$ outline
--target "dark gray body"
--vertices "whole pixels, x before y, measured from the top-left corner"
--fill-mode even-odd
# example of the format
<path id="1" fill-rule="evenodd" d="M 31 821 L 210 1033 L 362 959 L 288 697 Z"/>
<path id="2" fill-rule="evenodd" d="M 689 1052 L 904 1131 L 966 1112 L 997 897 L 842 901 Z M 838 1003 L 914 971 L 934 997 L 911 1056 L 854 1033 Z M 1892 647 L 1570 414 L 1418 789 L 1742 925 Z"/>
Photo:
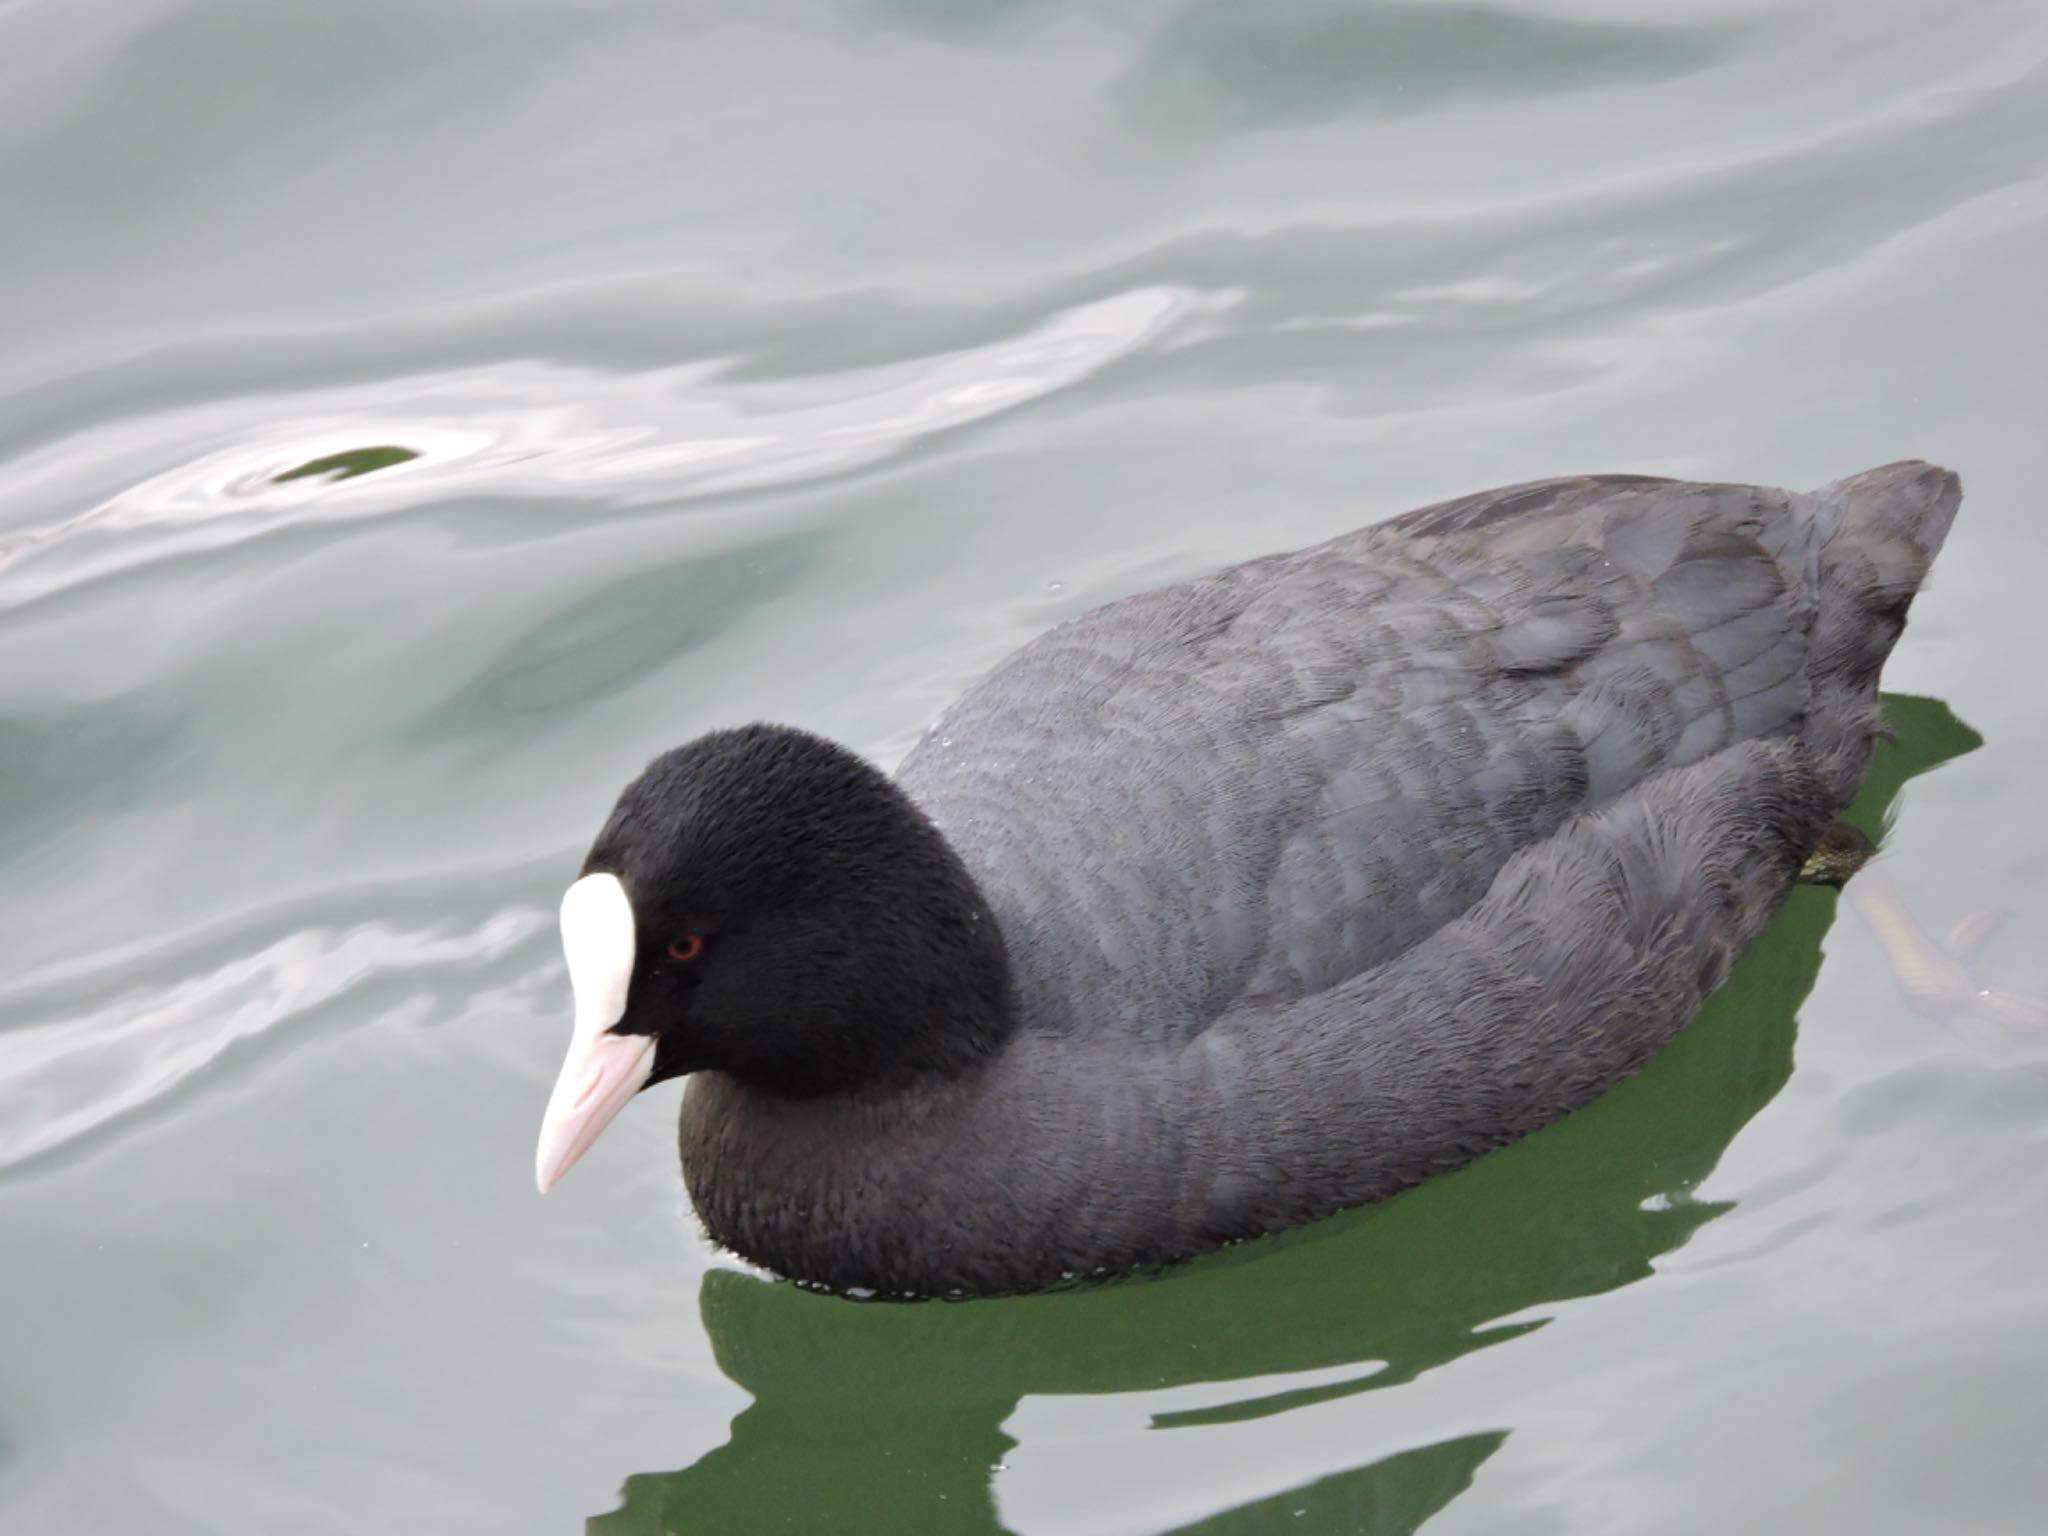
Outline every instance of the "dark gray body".
<path id="1" fill-rule="evenodd" d="M 1169 1260 L 1386 1196 L 1576 1109 L 1645 1061 L 1689 1019 L 1790 890 L 1803 857 L 1857 790 L 1879 722 L 1877 675 L 1961 497 L 1953 474 L 1902 463 L 1807 494 L 1627 477 L 1580 477 L 1490 492 L 1099 609 L 1030 643 L 954 704 L 897 775 L 966 861 L 999 920 L 1018 988 L 1019 1026 L 999 1056 L 961 1077 L 857 1095 L 774 1099 L 714 1072 L 692 1079 L 681 1132 L 691 1194 L 715 1237 L 786 1274 L 823 1283 L 921 1294 L 1014 1289 Z"/>

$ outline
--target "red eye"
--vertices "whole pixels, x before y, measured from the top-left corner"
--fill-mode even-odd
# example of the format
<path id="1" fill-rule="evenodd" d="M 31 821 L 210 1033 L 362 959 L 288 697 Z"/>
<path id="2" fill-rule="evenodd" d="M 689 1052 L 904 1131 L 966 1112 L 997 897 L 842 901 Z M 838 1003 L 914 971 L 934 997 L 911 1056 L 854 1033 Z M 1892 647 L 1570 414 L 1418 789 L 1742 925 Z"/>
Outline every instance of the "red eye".
<path id="1" fill-rule="evenodd" d="M 690 932 L 671 941 L 667 947 L 667 955 L 674 962 L 685 964 L 695 961 L 701 954 L 704 948 L 704 941 L 701 935 Z"/>

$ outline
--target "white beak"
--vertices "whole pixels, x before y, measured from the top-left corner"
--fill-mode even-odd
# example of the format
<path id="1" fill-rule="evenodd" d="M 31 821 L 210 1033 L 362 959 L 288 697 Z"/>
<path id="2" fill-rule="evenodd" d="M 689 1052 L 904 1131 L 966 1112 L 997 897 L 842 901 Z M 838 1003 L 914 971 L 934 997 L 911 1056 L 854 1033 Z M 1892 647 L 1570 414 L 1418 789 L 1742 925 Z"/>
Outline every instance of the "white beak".
<path id="1" fill-rule="evenodd" d="M 653 1067 L 654 1037 L 645 1035 L 619 1035 L 608 1032 L 625 1014 L 637 948 L 634 913 L 620 880 L 610 873 L 583 876 L 570 887 L 561 904 L 560 925 L 574 1001 L 574 1023 L 570 1048 L 544 1115 L 536 1163 L 537 1188 L 546 1193 L 647 1081 Z"/>

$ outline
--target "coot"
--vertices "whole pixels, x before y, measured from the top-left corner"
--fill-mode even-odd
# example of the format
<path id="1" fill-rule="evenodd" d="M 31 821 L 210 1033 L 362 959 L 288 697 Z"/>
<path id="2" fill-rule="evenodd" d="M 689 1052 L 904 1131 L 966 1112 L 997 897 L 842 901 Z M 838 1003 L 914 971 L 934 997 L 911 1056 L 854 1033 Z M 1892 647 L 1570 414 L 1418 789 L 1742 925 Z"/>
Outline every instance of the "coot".
<path id="1" fill-rule="evenodd" d="M 1577 476 L 1485 492 L 1099 608 L 1025 645 L 951 706 L 892 778 L 845 748 L 781 725 L 720 730 L 660 756 L 624 790 L 561 907 L 576 1023 L 538 1149 L 539 1186 L 549 1188 L 637 1090 L 688 1073 L 680 1136 L 686 1186 L 713 1238 L 770 1269 L 819 1286 L 902 1295 L 1004 1292 L 1162 1263 L 1385 1197 L 1578 1108 L 1644 1062 L 1688 1020 L 1773 912 L 1861 779 L 1880 720 L 1877 677 L 1961 499 L 1953 473 L 1901 462 L 1808 493 L 1629 476 Z"/>

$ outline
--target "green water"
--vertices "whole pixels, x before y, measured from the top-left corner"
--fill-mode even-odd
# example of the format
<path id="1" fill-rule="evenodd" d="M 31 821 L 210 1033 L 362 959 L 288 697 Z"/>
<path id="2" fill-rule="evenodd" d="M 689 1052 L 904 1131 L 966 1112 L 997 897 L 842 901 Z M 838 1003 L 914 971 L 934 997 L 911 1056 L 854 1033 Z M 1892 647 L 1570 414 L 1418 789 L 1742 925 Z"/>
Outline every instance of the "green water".
<path id="1" fill-rule="evenodd" d="M 30 1533 L 906 1532 L 2031 1533 L 2048 1527 L 2048 1075 L 1911 1007 L 1885 942 L 1826 891 L 1802 891 L 1699 1022 L 1647 1072 L 1580 1116 L 1391 1205 L 1125 1285 L 990 1304 L 861 1307 L 772 1284 L 708 1250 L 684 1206 L 672 1148 L 675 1088 L 645 1095 L 546 1201 L 531 1190 L 532 1140 L 568 1025 L 550 911 L 617 787 L 653 751 L 716 723 L 780 718 L 894 760 L 946 699 L 1031 633 L 1120 592 L 1316 538 L 1475 486 L 1587 469 L 1814 482 L 1911 453 L 1964 473 L 1965 513 L 1888 675 L 1895 730 L 1862 806 L 1913 917 L 1934 934 L 1984 908 L 2010 917 L 1982 963 L 1988 985 L 2048 996 L 2036 779 L 2048 732 L 2032 581 L 2048 557 L 2048 12 L 2032 0 L 1754 0 L 1062 5 L 1036 0 L 777 3 L 15 0 L 0 18 L 0 1531 Z"/>

